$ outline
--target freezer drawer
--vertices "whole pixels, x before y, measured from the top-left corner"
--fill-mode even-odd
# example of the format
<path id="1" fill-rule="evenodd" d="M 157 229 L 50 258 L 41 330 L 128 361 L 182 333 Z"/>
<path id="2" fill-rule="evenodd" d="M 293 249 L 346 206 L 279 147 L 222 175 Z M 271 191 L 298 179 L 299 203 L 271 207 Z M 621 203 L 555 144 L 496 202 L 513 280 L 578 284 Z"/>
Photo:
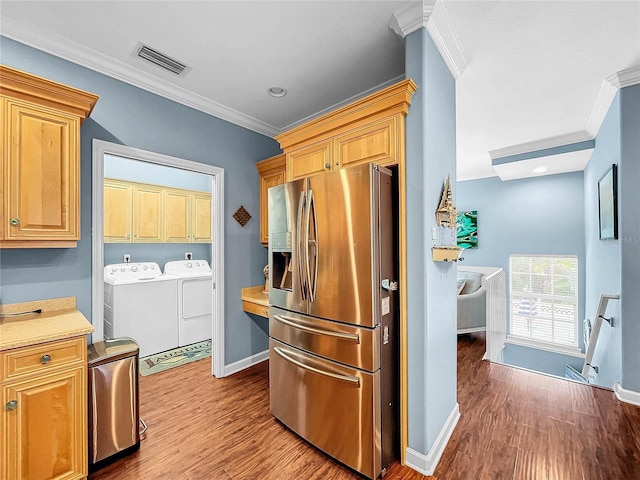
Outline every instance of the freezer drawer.
<path id="1" fill-rule="evenodd" d="M 372 372 L 380 368 L 380 327 L 372 328 L 365 328 L 316 318 L 271 307 L 270 312 L 269 335 L 282 342 L 341 363 Z"/>
<path id="2" fill-rule="evenodd" d="M 380 388 L 379 372 L 370 373 L 344 366 L 286 345 L 270 338 L 270 401 L 272 414 L 299 435 L 337 460 L 371 478 L 377 478 L 381 472 L 381 427 L 380 396 L 375 394 Z"/>

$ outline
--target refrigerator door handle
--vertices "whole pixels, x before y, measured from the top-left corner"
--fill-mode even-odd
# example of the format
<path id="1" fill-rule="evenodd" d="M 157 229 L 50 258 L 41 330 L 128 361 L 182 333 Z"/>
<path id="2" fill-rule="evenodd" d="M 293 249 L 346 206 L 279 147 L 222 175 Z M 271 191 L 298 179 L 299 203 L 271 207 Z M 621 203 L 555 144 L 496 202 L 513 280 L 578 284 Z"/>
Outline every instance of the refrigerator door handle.
<path id="1" fill-rule="evenodd" d="M 317 236 L 316 232 L 317 226 L 317 221 L 315 209 L 315 201 L 312 190 L 308 190 L 308 202 L 306 216 L 306 237 L 307 259 L 307 279 L 309 291 L 309 300 L 314 303 L 316 296 L 316 291 L 318 268 Z M 313 222 L 309 222 L 312 218 Z M 313 251 L 313 255 L 311 255 L 311 251 Z M 311 227 L 314 229 L 311 231 Z"/>
<path id="2" fill-rule="evenodd" d="M 338 332 L 302 325 L 298 323 L 294 319 L 280 315 L 274 314 L 273 318 L 277 321 L 291 327 L 313 334 L 333 337 L 342 340 L 353 342 L 359 344 L 360 342 L 360 336 L 357 334 L 350 334 Z"/>
<path id="3" fill-rule="evenodd" d="M 303 244 L 304 240 L 302 233 L 302 226 L 303 216 L 306 209 L 306 191 L 301 191 L 298 207 L 298 211 L 296 231 L 298 237 L 297 240 L 297 262 L 301 294 L 302 300 L 307 300 L 308 287 L 306 282 L 307 274 L 305 270 L 307 263 L 307 250 Z"/>
<path id="4" fill-rule="evenodd" d="M 360 388 L 360 380 L 358 377 L 350 375 L 343 375 L 319 369 L 313 366 L 307 365 L 292 358 L 286 354 L 284 350 L 277 346 L 273 348 L 277 354 L 285 360 L 297 366 L 298 367 L 316 374 L 327 376 L 333 378 L 337 380 L 344 381 L 352 384 Z"/>

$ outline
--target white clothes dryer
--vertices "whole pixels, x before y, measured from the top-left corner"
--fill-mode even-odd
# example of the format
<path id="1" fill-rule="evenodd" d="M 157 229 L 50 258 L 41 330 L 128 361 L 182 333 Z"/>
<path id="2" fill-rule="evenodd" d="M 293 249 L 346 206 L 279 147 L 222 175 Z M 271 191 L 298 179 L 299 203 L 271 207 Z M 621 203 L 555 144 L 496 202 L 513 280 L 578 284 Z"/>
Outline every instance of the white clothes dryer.
<path id="1" fill-rule="evenodd" d="M 104 333 L 106 338 L 131 337 L 138 343 L 140 348 L 139 356 L 143 357 L 178 347 L 177 277 L 163 274 L 158 264 L 153 262 L 136 262 L 132 263 L 112 264 L 104 267 Z"/>
<path id="2" fill-rule="evenodd" d="M 212 271 L 207 261 L 201 260 L 180 260 L 165 263 L 164 273 L 177 277 L 178 319 L 178 337 L 179 347 L 207 340 L 212 338 L 213 320 L 212 310 L 213 296 Z"/>

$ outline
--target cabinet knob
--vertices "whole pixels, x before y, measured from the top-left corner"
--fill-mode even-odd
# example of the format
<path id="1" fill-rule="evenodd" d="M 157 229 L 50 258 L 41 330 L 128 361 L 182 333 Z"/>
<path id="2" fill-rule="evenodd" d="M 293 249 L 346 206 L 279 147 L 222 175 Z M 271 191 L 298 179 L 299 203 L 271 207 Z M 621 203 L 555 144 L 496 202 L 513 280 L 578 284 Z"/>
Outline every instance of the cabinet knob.
<path id="1" fill-rule="evenodd" d="M 42 364 L 46 364 L 50 362 L 51 360 L 51 356 L 48 354 L 44 354 L 40 359 L 40 363 Z"/>
<path id="2" fill-rule="evenodd" d="M 12 400 L 6 403 L 6 409 L 7 411 L 11 411 L 16 409 L 18 405 L 18 401 L 16 400 Z"/>
<path id="3" fill-rule="evenodd" d="M 330 163 L 325 163 L 325 169 L 330 169 L 331 165 Z"/>
<path id="4" fill-rule="evenodd" d="M 10 224 L 13 226 L 18 226 L 20 224 L 20 220 L 19 219 L 14 217 L 10 219 Z"/>

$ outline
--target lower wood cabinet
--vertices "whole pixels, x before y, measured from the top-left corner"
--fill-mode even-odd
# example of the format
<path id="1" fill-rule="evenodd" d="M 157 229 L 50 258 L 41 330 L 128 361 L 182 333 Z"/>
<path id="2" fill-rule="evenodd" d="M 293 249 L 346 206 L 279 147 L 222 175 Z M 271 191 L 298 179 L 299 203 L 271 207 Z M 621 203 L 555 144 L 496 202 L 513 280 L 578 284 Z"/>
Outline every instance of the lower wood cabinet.
<path id="1" fill-rule="evenodd" d="M 86 336 L 58 341 L 0 352 L 0 361 L 3 369 L 1 391 L 3 408 L 0 417 L 0 432 L 2 436 L 1 479 L 68 480 L 85 479 L 88 472 Z"/>

